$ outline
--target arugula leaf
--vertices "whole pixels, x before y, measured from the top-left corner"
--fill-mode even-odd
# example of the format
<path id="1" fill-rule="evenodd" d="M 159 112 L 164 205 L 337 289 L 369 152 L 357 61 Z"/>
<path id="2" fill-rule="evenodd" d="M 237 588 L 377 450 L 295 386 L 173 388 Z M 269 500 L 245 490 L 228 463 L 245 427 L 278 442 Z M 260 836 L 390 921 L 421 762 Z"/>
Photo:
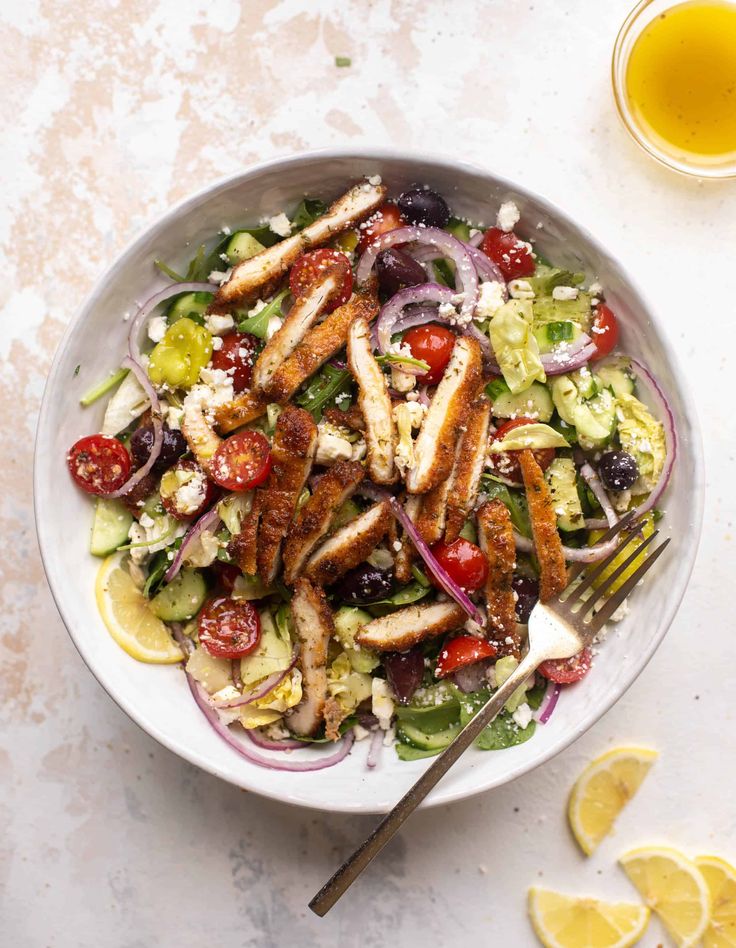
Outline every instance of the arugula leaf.
<path id="1" fill-rule="evenodd" d="M 179 274 L 165 263 L 165 262 L 159 259 L 155 259 L 154 264 L 159 270 L 175 282 L 185 282 L 186 277 Z"/>
<path id="2" fill-rule="evenodd" d="M 393 353 L 386 353 L 386 354 L 375 356 L 376 362 L 380 365 L 397 365 L 401 368 L 401 365 L 409 365 L 421 370 L 423 372 L 428 372 L 430 368 L 429 364 L 422 360 L 417 359 L 410 356 L 401 355 Z"/>
<path id="3" fill-rule="evenodd" d="M 281 306 L 289 291 L 287 287 L 279 293 L 258 313 L 241 321 L 238 326 L 239 331 L 243 332 L 247 332 L 265 341 L 270 320 L 274 316 L 282 316 Z"/>
<path id="4" fill-rule="evenodd" d="M 340 370 L 327 363 L 296 400 L 297 404 L 309 411 L 317 422 L 321 420 L 323 410 L 327 403 L 337 398 L 340 394 L 347 393 L 352 383 L 352 374 L 347 370 Z"/>

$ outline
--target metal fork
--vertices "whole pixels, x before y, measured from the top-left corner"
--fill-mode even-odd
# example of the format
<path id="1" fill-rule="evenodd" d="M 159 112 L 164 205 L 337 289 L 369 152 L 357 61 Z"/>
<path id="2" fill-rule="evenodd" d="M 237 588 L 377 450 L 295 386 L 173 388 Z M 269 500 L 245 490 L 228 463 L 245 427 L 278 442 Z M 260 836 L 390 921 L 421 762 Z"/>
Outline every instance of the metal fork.
<path id="1" fill-rule="evenodd" d="M 612 553 L 586 572 L 586 564 L 575 565 L 569 575 L 569 583 L 556 600 L 534 606 L 528 624 L 528 651 L 516 669 L 381 822 L 364 842 L 333 875 L 309 903 L 310 910 L 323 917 L 395 834 L 407 818 L 487 725 L 493 721 L 515 690 L 532 675 L 540 664 L 546 660 L 570 658 L 591 644 L 596 634 L 664 551 L 671 539 L 666 539 L 647 557 L 612 595 L 606 599 L 606 592 L 650 545 L 660 531 L 655 531 L 635 547 L 610 575 L 600 579 L 616 557 L 624 553 L 642 535 L 634 529 L 614 549 Z M 633 513 L 629 513 L 610 529 L 600 542 L 609 541 L 633 521 Z"/>

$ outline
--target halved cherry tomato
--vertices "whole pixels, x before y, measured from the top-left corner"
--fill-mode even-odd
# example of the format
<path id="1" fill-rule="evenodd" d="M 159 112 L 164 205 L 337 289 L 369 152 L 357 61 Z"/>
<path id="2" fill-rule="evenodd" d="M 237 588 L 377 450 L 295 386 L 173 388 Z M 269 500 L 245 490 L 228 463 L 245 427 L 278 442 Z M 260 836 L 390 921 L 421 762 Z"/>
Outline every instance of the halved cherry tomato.
<path id="1" fill-rule="evenodd" d="M 234 332 L 223 334 L 221 348 L 213 350 L 212 361 L 213 368 L 225 371 L 232 379 L 235 393 L 240 393 L 247 389 L 250 384 L 253 365 L 258 344 L 257 338 L 249 333 Z"/>
<path id="2" fill-rule="evenodd" d="M 460 669 L 484 659 L 495 657 L 497 650 L 495 646 L 487 640 L 468 635 L 462 635 L 451 639 L 445 642 L 439 654 L 435 671 L 436 678 L 444 678 Z"/>
<path id="3" fill-rule="evenodd" d="M 131 457 L 123 444 L 115 437 L 99 434 L 80 438 L 67 453 L 67 464 L 72 477 L 78 486 L 87 493 L 103 496 L 110 494 L 122 487 L 129 478 L 132 466 Z"/>
<path id="4" fill-rule="evenodd" d="M 390 203 L 385 203 L 374 212 L 369 219 L 359 225 L 360 240 L 356 251 L 361 254 L 367 249 L 373 239 L 378 236 L 406 225 L 406 222 L 396 204 Z"/>
<path id="5" fill-rule="evenodd" d="M 440 380 L 451 357 L 456 340 L 456 336 L 448 329 L 442 326 L 430 323 L 408 329 L 403 338 L 403 342 L 409 346 L 412 356 L 427 363 L 430 367 L 429 372 L 417 377 L 420 383 L 430 385 L 437 384 Z"/>
<path id="6" fill-rule="evenodd" d="M 167 513 L 179 520 L 188 520 L 199 516 L 212 505 L 218 492 L 216 485 L 210 480 L 196 461 L 192 459 L 180 459 L 176 464 L 163 474 L 159 487 L 162 504 Z"/>
<path id="7" fill-rule="evenodd" d="M 295 299 L 303 296 L 316 281 L 329 273 L 335 273 L 338 283 L 339 290 L 330 300 L 324 312 L 331 312 L 348 301 L 352 293 L 353 283 L 353 275 L 350 263 L 346 255 L 338 250 L 323 248 L 301 255 L 291 267 L 289 282 L 291 291 Z"/>
<path id="8" fill-rule="evenodd" d="M 200 645 L 213 657 L 229 659 L 237 659 L 250 653 L 258 646 L 261 636 L 260 618 L 254 605 L 248 600 L 218 597 L 206 603 L 200 612 L 198 628 Z"/>
<path id="9" fill-rule="evenodd" d="M 548 680 L 561 684 L 569 684 L 580 680 L 587 674 L 592 665 L 592 655 L 589 648 L 585 648 L 572 658 L 545 661 L 538 668 L 539 673 Z"/>
<path id="10" fill-rule="evenodd" d="M 487 465 L 494 474 L 516 484 L 523 484 L 523 479 L 518 458 L 518 452 L 512 450 L 496 454 L 489 454 Z M 504 422 L 497 430 L 493 437 L 493 441 L 500 441 L 513 429 L 524 425 L 537 423 L 533 418 L 516 418 Z M 554 460 L 555 454 L 554 448 L 541 448 L 533 451 L 534 456 L 542 471 L 546 470 Z"/>
<path id="11" fill-rule="evenodd" d="M 529 247 L 512 232 L 507 232 L 493 226 L 486 231 L 481 246 L 482 251 L 492 260 L 496 263 L 507 280 L 516 279 L 534 274 L 535 262 Z"/>
<path id="12" fill-rule="evenodd" d="M 230 491 L 246 491 L 259 485 L 265 481 L 271 468 L 271 451 L 267 438 L 260 432 L 249 430 L 234 435 L 222 442 L 215 453 L 210 464 L 210 475 L 216 483 Z"/>
<path id="13" fill-rule="evenodd" d="M 480 548 L 463 537 L 459 537 L 450 544 L 440 541 L 430 549 L 438 562 L 454 582 L 466 591 L 473 591 L 479 589 L 486 581 L 488 570 L 487 560 Z"/>
<path id="14" fill-rule="evenodd" d="M 596 347 L 596 353 L 590 359 L 597 360 L 608 355 L 617 344 L 619 333 L 617 318 L 611 309 L 605 303 L 599 303 L 596 308 L 591 333 L 592 340 Z"/>

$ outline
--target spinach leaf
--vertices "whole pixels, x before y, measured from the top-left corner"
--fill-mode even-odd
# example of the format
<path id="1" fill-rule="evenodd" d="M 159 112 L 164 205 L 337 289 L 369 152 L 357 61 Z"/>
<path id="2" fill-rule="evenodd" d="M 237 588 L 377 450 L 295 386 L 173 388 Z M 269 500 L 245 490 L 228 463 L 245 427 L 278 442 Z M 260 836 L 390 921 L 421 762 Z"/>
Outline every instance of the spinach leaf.
<path id="1" fill-rule="evenodd" d="M 292 229 L 295 231 L 300 231 L 326 212 L 327 206 L 320 199 L 305 197 L 299 205 L 292 219 Z"/>
<path id="2" fill-rule="evenodd" d="M 523 537 L 531 538 L 531 528 L 526 497 L 521 491 L 512 491 L 504 484 L 494 479 L 492 475 L 482 474 L 482 491 L 491 499 L 500 499 L 508 509 L 514 526 Z"/>
<path id="3" fill-rule="evenodd" d="M 499 714 L 497 718 L 483 730 L 474 743 L 481 750 L 497 750 L 523 743 L 532 737 L 536 728 L 536 722 L 532 721 L 527 727 L 522 729 L 518 727 L 509 713 L 504 710 Z M 458 696 L 460 703 L 460 722 L 463 727 L 474 717 L 477 712 L 489 699 L 491 692 L 487 689 L 483 689 L 471 694 L 464 694 L 458 690 Z"/>

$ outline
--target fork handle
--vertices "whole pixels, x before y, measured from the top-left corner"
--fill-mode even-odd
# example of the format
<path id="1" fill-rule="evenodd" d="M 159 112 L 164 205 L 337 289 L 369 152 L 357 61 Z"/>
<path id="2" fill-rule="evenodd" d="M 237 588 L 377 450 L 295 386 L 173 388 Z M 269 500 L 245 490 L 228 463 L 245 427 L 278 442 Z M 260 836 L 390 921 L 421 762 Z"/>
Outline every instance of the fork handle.
<path id="1" fill-rule="evenodd" d="M 511 675 L 479 711 L 378 825 L 363 843 L 333 875 L 309 903 L 310 909 L 319 916 L 324 916 L 368 865 L 398 831 L 403 823 L 486 726 L 494 720 L 516 688 L 534 672 L 545 656 L 535 653 L 531 649 Z"/>

